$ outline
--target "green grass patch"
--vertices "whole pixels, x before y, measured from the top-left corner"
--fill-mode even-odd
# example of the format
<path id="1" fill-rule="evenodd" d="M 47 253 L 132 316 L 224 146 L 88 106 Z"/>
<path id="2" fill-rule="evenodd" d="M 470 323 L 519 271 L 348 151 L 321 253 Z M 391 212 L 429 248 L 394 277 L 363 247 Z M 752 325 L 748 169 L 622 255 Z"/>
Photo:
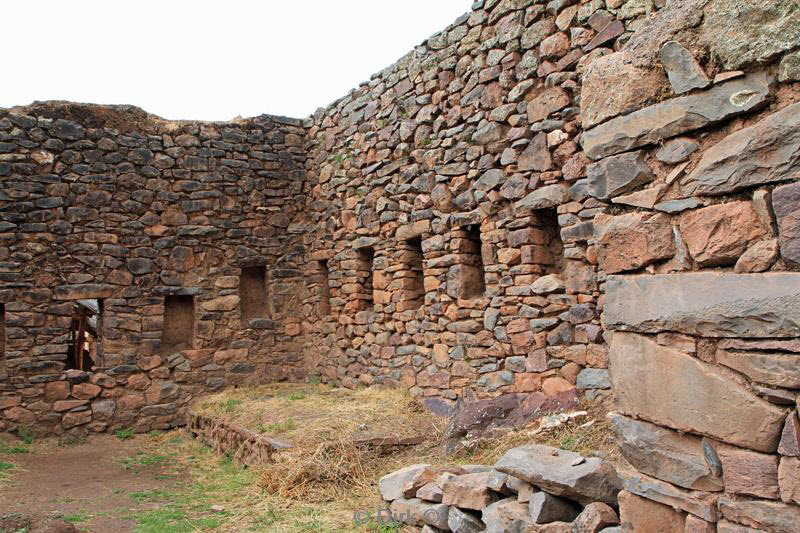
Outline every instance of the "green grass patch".
<path id="1" fill-rule="evenodd" d="M 87 511 L 83 510 L 76 511 L 78 512 L 65 515 L 64 518 L 65 521 L 76 524 L 89 521 L 93 518 L 93 515 Z"/>
<path id="2" fill-rule="evenodd" d="M 271 423 L 266 426 L 262 425 L 258 428 L 260 432 L 275 433 L 280 433 L 293 430 L 295 427 L 294 420 L 290 418 L 282 422 L 277 422 Z"/>
<path id="3" fill-rule="evenodd" d="M 170 457 L 166 455 L 154 454 L 142 452 L 137 452 L 135 455 L 121 459 L 119 462 L 125 470 L 139 471 L 142 467 L 167 463 L 170 459 Z"/>
<path id="4" fill-rule="evenodd" d="M 115 431 L 115 436 L 121 440 L 125 440 L 133 438 L 134 434 L 134 430 L 130 428 L 120 428 Z"/>
<path id="5" fill-rule="evenodd" d="M 4 441 L 0 440 L 0 454 L 25 454 L 30 453 L 29 447 L 23 444 L 16 444 L 18 443 L 10 444 Z"/>
<path id="6" fill-rule="evenodd" d="M 25 426 L 20 426 L 17 430 L 17 434 L 24 444 L 29 445 L 33 444 L 34 438 L 34 434 L 31 429 Z"/>
<path id="7" fill-rule="evenodd" d="M 149 490 L 131 493 L 131 498 L 138 503 L 148 503 L 169 501 L 175 499 L 177 493 L 165 491 L 157 489 Z"/>
<path id="8" fill-rule="evenodd" d="M 221 407 L 224 412 L 231 413 L 235 411 L 236 407 L 242 403 L 241 400 L 231 398 L 221 402 Z"/>
<path id="9" fill-rule="evenodd" d="M 11 470 L 16 466 L 12 463 L 7 462 L 3 461 L 0 461 L 0 480 L 5 479 L 7 476 L 10 470 Z"/>

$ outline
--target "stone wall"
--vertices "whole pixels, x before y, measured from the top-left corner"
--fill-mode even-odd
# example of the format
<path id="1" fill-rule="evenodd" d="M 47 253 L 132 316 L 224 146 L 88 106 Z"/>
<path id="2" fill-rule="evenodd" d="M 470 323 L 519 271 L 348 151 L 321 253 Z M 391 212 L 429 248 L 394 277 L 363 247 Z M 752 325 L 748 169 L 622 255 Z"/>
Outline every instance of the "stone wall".
<path id="1" fill-rule="evenodd" d="M 98 430 L 135 422 L 140 430 L 173 424 L 191 396 L 229 384 L 312 376 L 347 386 L 382 384 L 406 387 L 436 410 L 447 413 L 456 399 L 522 393 L 554 405 L 606 396 L 612 385 L 619 412 L 614 419 L 623 453 L 639 473 L 624 475 L 622 526 L 648 532 L 653 515 L 673 531 L 742 531 L 742 527 L 791 532 L 800 512 L 797 486 L 800 427 L 797 416 L 800 265 L 800 7 L 790 0 L 485 0 L 397 62 L 303 123 L 266 116 L 229 124 L 167 123 L 133 110 L 49 104 L 0 114 L 2 309 L 5 319 L 4 428 L 33 424 L 57 432 L 78 422 Z M 68 316 L 74 298 L 103 298 L 106 371 L 61 375 Z M 164 354 L 162 325 L 179 332 L 163 315 L 166 296 L 194 296 L 194 345 Z"/>
<path id="2" fill-rule="evenodd" d="M 133 108 L 51 103 L 0 111 L 0 301 L 4 309 L 5 338 L 0 386 L 0 430 L 26 426 L 39 433 L 98 431 L 125 426 L 144 431 L 183 423 L 186 403 L 196 395 L 229 385 L 306 376 L 296 334 L 302 293 L 301 253 L 296 249 L 288 222 L 303 205 L 305 131 L 300 121 L 265 116 L 226 124 L 163 121 Z M 100 353 L 94 373 L 66 369 L 74 303 L 79 299 L 100 299 L 102 306 Z M 249 321 L 241 318 L 239 283 L 241 270 L 256 266 L 265 274 L 268 300 Z"/>

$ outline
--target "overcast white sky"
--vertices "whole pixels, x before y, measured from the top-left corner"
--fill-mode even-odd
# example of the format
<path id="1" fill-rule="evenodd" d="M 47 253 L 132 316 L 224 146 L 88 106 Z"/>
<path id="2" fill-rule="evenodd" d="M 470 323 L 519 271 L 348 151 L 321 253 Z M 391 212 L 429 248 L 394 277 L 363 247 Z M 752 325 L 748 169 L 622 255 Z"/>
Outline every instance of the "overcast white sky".
<path id="1" fill-rule="evenodd" d="M 1 3 L 4 50 L 0 78 L 0 108 L 52 99 L 109 104 L 132 104 L 163 117 L 173 119 L 228 120 L 238 115 L 276 114 L 303 118 L 340 97 L 371 75 L 394 62 L 430 35 L 444 28 L 471 7 L 471 0 L 215 0 L 9 0 Z"/>

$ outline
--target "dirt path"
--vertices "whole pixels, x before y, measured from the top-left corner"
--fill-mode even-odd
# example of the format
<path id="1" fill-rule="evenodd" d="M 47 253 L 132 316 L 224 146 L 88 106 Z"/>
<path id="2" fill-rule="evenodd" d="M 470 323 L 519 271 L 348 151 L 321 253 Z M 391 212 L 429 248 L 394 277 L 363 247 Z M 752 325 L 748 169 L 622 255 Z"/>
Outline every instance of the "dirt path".
<path id="1" fill-rule="evenodd" d="M 133 531 L 134 525 L 132 518 L 137 511 L 153 508 L 149 495 L 171 491 L 177 484 L 174 466 L 163 456 L 142 451 L 141 436 L 124 440 L 109 435 L 92 437 L 85 443 L 69 446 L 60 446 L 56 440 L 48 440 L 35 443 L 30 452 L 1 457 L 15 464 L 12 474 L 0 487 L 0 515 L 11 512 L 22 513 L 34 518 L 47 516 L 55 512 L 61 513 L 81 530 L 99 533 Z"/>

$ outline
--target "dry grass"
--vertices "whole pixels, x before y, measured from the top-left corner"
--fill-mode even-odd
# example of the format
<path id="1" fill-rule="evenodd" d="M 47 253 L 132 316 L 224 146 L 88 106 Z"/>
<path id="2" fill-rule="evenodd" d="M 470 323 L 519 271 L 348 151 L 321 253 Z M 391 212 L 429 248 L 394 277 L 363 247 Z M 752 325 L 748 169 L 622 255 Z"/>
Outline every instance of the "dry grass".
<path id="1" fill-rule="evenodd" d="M 353 511 L 360 509 L 374 510 L 381 504 L 376 482 L 381 476 L 413 463 L 450 464 L 492 464 L 509 449 L 522 444 L 538 443 L 566 449 L 587 455 L 598 455 L 615 465 L 622 464 L 604 408 L 599 407 L 549 428 L 541 428 L 539 423 L 483 441 L 453 456 L 443 456 L 439 447 L 446 420 L 433 416 L 402 390 L 375 388 L 355 390 L 337 389 L 322 385 L 292 385 L 280 384 L 228 391 L 204 399 L 196 405 L 196 410 L 289 442 L 293 448 L 275 455 L 275 463 L 254 469 L 255 484 L 247 489 L 261 491 L 260 508 L 267 506 L 279 515 L 307 524 L 317 524 L 312 529 L 285 525 L 269 531 L 375 531 L 369 527 L 355 528 L 352 523 Z M 354 445 L 354 439 L 378 436 L 408 437 L 422 434 L 428 438 L 422 445 L 398 449 L 387 455 L 380 454 L 377 449 Z"/>

